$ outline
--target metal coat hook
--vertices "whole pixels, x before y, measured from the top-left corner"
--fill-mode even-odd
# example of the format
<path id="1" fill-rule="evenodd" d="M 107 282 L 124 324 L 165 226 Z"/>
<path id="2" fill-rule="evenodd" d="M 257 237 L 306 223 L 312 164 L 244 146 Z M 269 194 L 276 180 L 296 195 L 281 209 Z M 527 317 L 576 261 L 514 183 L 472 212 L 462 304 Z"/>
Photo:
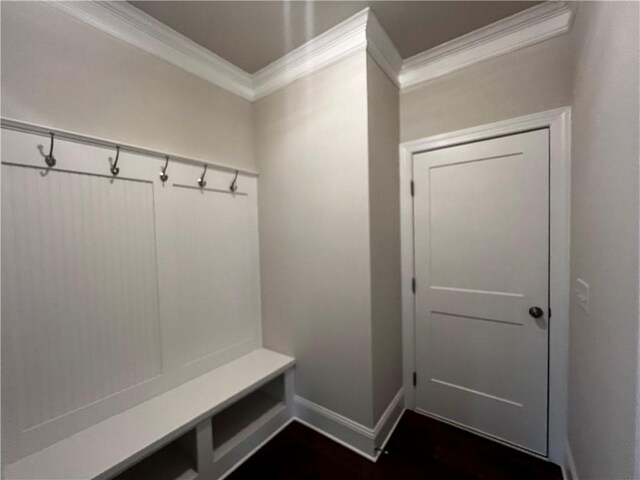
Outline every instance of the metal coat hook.
<path id="1" fill-rule="evenodd" d="M 169 156 L 166 156 L 166 161 L 164 166 L 160 173 L 160 178 L 163 183 L 167 181 L 168 177 L 168 174 L 166 174 L 166 171 L 168 167 L 169 160 Z"/>
<path id="2" fill-rule="evenodd" d="M 206 163 L 204 166 L 204 170 L 202 174 L 198 179 L 198 186 L 199 184 L 200 188 L 204 188 L 205 187 L 207 183 L 204 178 L 207 171 L 207 169 L 208 165 Z"/>
<path id="3" fill-rule="evenodd" d="M 118 175 L 120 170 L 117 166 L 119 157 L 120 150 L 120 146 L 116 146 L 116 157 L 114 162 L 110 170 L 113 176 L 117 176 Z"/>
<path id="4" fill-rule="evenodd" d="M 54 133 L 50 133 L 51 142 L 50 145 L 50 149 L 49 154 L 45 156 L 45 162 L 48 167 L 52 167 L 56 165 L 56 160 L 54 156 L 53 157 L 54 141 Z"/>
<path id="5" fill-rule="evenodd" d="M 237 185 L 237 179 L 240 171 L 236 170 L 235 176 L 229 188 L 231 192 L 236 192 L 238 188 Z"/>

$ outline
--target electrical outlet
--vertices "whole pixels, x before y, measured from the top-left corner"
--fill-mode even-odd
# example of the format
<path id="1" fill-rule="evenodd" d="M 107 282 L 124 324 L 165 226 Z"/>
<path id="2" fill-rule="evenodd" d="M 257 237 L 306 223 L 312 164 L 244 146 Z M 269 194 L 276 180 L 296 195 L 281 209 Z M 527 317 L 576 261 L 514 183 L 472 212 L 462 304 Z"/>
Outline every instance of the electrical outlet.
<path id="1" fill-rule="evenodd" d="M 576 279 L 574 291 L 575 295 L 576 295 L 577 303 L 583 310 L 588 316 L 589 312 L 589 286 L 584 280 L 580 279 Z"/>

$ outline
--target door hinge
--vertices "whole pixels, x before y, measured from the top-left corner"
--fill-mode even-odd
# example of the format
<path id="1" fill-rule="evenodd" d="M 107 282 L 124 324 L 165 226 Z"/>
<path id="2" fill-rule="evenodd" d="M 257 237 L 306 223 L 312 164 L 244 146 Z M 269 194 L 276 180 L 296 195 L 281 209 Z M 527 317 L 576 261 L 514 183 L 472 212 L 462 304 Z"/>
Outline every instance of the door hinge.
<path id="1" fill-rule="evenodd" d="M 417 373 L 415 372 L 413 372 L 413 386 L 415 387 L 417 384 Z"/>
<path id="2" fill-rule="evenodd" d="M 415 295 L 416 291 L 416 281 L 415 277 L 413 278 L 412 279 L 412 291 Z"/>
<path id="3" fill-rule="evenodd" d="M 411 195 L 412 197 L 416 194 L 415 193 L 414 181 L 411 181 L 410 184 L 410 189 Z"/>
<path id="4" fill-rule="evenodd" d="M 551 308 L 549 308 L 548 318 L 550 319 L 552 316 Z"/>

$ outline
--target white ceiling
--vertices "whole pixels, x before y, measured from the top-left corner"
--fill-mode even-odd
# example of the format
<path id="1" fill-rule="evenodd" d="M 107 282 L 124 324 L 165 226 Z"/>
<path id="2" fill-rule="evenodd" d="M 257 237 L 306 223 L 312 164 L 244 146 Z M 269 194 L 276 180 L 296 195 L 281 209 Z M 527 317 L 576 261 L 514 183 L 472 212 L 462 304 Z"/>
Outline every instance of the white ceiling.
<path id="1" fill-rule="evenodd" d="M 369 5 L 404 59 L 428 49 L 540 3 L 533 1 L 307 1 L 131 1 L 133 5 L 199 44 L 249 73 L 253 73 Z"/>

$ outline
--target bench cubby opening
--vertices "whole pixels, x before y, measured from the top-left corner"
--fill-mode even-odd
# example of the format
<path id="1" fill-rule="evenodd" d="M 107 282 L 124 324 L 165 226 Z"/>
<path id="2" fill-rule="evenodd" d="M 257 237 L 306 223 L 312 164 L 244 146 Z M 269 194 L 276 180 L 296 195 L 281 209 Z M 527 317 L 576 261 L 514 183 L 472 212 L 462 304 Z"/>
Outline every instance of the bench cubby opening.
<path id="1" fill-rule="evenodd" d="M 214 452 L 214 461 L 221 458 L 286 408 L 285 384 L 284 375 L 280 375 L 231 405 L 211 418 Z"/>
<path id="2" fill-rule="evenodd" d="M 185 434 L 148 456 L 113 478 L 113 480 L 191 480 L 197 478 L 197 448 L 195 430 L 190 430 Z"/>

